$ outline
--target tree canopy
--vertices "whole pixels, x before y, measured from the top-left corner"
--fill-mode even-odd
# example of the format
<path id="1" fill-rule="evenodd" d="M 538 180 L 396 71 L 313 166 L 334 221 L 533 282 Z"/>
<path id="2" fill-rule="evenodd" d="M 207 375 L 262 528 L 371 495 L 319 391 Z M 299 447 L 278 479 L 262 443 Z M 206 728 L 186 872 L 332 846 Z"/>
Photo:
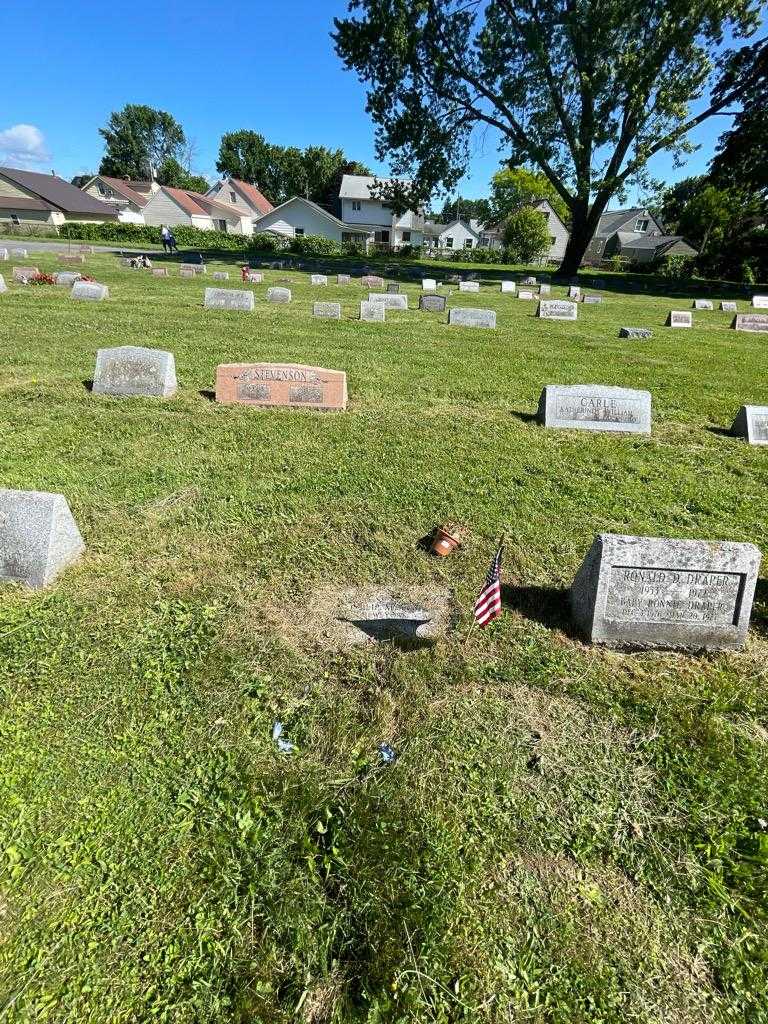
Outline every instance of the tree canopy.
<path id="1" fill-rule="evenodd" d="M 750 188 L 768 198 L 768 43 L 761 43 L 734 53 L 719 85 L 719 91 L 726 91 L 738 82 L 743 89 L 742 110 L 736 114 L 732 128 L 721 137 L 716 154 L 711 165 L 711 175 L 723 185 L 737 180 L 742 187 Z"/>
<path id="2" fill-rule="evenodd" d="M 503 168 L 492 177 L 492 188 L 491 205 L 493 216 L 497 223 L 504 221 L 518 206 L 536 199 L 546 198 L 563 221 L 568 223 L 570 219 L 570 211 L 562 198 L 543 173 L 523 167 Z"/>
<path id="3" fill-rule="evenodd" d="M 334 42 L 342 62 L 368 84 L 368 109 L 377 127 L 377 156 L 389 159 L 395 174 L 411 177 L 410 195 L 397 197 L 415 208 L 438 189 L 452 190 L 467 168 L 473 129 L 480 127 L 496 129 L 511 166 L 532 165 L 543 173 L 571 213 L 571 235 L 562 270 L 573 272 L 578 266 L 607 203 L 632 180 L 642 182 L 648 159 L 664 149 L 679 157 L 690 149 L 688 132 L 744 95 L 743 79 L 736 77 L 715 95 L 709 95 L 725 28 L 737 36 L 753 33 L 759 24 L 760 0 L 440 0 L 350 0 L 350 17 L 335 20 Z M 704 99 L 698 113 L 690 113 L 690 101 Z"/>
<path id="4" fill-rule="evenodd" d="M 182 127 L 169 113 L 143 105 L 127 104 L 121 111 L 113 112 L 106 127 L 98 130 L 106 142 L 106 150 L 99 168 L 99 173 L 115 177 L 138 180 L 151 178 L 152 174 L 169 158 L 178 158 L 186 140 Z"/>
<path id="5" fill-rule="evenodd" d="M 438 215 L 440 222 L 447 223 L 457 219 L 464 220 L 476 219 L 483 223 L 488 223 L 492 219 L 490 202 L 487 198 L 470 199 L 459 196 L 445 200 L 442 209 Z"/>
<path id="6" fill-rule="evenodd" d="M 205 194 L 209 188 L 209 183 L 205 177 L 189 173 L 175 158 L 171 157 L 164 160 L 157 171 L 157 180 L 159 184 Z"/>
<path id="7" fill-rule="evenodd" d="M 549 249 L 549 232 L 546 220 L 542 213 L 530 206 L 521 206 L 511 212 L 504 222 L 503 240 L 510 262 L 526 264 L 543 258 Z"/>

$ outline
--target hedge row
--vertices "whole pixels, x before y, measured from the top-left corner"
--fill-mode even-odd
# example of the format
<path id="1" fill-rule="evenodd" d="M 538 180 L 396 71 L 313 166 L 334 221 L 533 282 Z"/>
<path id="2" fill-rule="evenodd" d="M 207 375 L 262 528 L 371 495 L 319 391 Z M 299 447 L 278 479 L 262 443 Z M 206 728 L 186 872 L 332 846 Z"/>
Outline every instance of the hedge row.
<path id="1" fill-rule="evenodd" d="M 234 251 L 249 250 L 263 252 L 277 251 L 285 247 L 284 241 L 272 234 L 264 233 L 248 236 L 206 230 L 189 226 L 178 225 L 171 228 L 179 247 L 211 250 Z M 67 223 L 60 228 L 60 237 L 90 241 L 141 246 L 143 244 L 161 244 L 161 227 L 144 225 L 116 222 L 102 223 Z"/>

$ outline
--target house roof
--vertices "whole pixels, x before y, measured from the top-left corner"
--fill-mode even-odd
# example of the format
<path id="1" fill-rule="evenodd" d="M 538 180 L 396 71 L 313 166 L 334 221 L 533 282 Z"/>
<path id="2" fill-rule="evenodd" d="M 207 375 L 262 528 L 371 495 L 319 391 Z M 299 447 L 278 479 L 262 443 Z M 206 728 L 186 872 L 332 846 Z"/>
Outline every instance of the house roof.
<path id="1" fill-rule="evenodd" d="M 674 235 L 655 235 L 641 234 L 636 236 L 632 236 L 629 240 L 623 243 L 623 247 L 638 249 L 648 249 L 655 250 L 668 247 L 677 243 L 688 244 L 682 236 Z"/>
<path id="2" fill-rule="evenodd" d="M 218 213 L 225 214 L 230 217 L 242 218 L 247 215 L 232 205 L 221 203 L 195 192 L 168 186 L 161 186 L 160 190 L 165 192 L 187 213 L 191 216 L 202 216 L 209 217 Z"/>
<path id="3" fill-rule="evenodd" d="M 0 209 L 16 209 L 39 210 L 46 210 L 51 208 L 41 200 L 34 198 L 18 198 L 10 196 L 0 196 Z"/>
<path id="4" fill-rule="evenodd" d="M 297 202 L 305 205 L 309 207 L 326 218 L 337 226 L 345 230 L 367 227 L 365 225 L 349 224 L 343 222 L 328 211 L 312 201 L 304 198 L 296 196 L 273 208 L 264 217 L 268 216 L 283 209 L 289 205 Z M 259 218 L 255 225 L 256 227 L 261 220 L 265 218 Z"/>
<path id="5" fill-rule="evenodd" d="M 55 209 L 65 213 L 98 215 L 107 218 L 117 218 L 117 213 L 114 208 L 93 198 L 57 176 L 0 166 L 0 174 L 44 203 L 43 209 Z"/>
<path id="6" fill-rule="evenodd" d="M 371 191 L 374 186 L 379 187 L 396 183 L 406 186 L 411 185 L 409 181 L 396 182 L 396 179 L 384 179 L 373 176 L 349 175 L 343 175 L 338 198 L 359 199 L 372 199 Z"/>
<path id="7" fill-rule="evenodd" d="M 93 181 L 99 179 L 107 184 L 126 198 L 141 208 L 146 205 L 150 197 L 136 191 L 131 186 L 137 184 L 142 185 L 150 183 L 135 183 L 128 180 L 106 176 L 102 174 L 98 174 L 93 177 L 83 188 L 89 187 Z"/>
<path id="8" fill-rule="evenodd" d="M 610 211 L 606 211 L 601 217 L 595 234 L 598 238 L 611 235 L 630 220 L 635 219 L 639 216 L 649 216 L 647 208 L 643 207 L 635 207 L 622 210 Z M 653 219 L 660 224 L 656 218 Z"/>
<path id="9" fill-rule="evenodd" d="M 236 188 L 243 194 L 250 204 L 262 214 L 270 213 L 274 208 L 267 198 L 264 196 L 256 186 L 238 179 L 229 179 Z"/>

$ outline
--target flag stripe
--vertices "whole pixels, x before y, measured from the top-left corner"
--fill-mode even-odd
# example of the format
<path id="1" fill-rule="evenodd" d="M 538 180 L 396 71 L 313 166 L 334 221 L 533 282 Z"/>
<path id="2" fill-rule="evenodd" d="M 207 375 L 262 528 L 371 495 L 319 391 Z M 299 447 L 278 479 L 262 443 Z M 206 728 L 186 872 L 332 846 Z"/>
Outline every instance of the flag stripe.
<path id="1" fill-rule="evenodd" d="M 501 615 L 501 557 L 504 546 L 500 545 L 493 559 L 483 587 L 474 605 L 474 616 L 477 623 L 481 628 Z"/>

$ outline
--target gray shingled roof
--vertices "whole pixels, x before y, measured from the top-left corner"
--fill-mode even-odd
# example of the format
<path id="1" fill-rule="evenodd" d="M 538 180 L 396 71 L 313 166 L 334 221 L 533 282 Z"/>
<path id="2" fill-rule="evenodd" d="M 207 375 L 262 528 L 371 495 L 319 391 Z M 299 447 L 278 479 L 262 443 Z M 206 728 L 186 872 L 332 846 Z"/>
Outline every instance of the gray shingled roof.
<path id="1" fill-rule="evenodd" d="M 69 214 L 87 214 L 100 216 L 110 219 L 116 219 L 118 215 L 114 207 L 99 201 L 57 176 L 7 167 L 0 167 L 0 174 L 15 184 L 43 201 L 50 207 Z"/>
<path id="2" fill-rule="evenodd" d="M 603 237 L 612 234 L 629 220 L 644 214 L 647 208 L 628 208 L 628 209 L 613 211 L 607 211 L 601 216 L 595 236 Z"/>

